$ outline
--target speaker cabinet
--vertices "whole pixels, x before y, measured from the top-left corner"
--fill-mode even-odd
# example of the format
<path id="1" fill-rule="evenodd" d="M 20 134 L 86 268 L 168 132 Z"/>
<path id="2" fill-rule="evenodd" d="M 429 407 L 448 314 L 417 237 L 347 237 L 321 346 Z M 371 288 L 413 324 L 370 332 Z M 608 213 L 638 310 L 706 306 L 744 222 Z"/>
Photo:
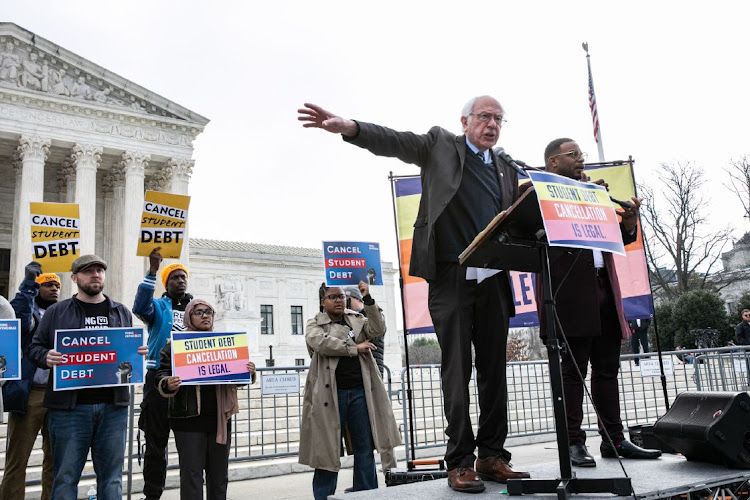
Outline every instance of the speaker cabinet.
<path id="1" fill-rule="evenodd" d="M 677 397 L 668 412 L 655 423 L 654 430 L 655 436 L 691 461 L 700 461 L 726 465 L 733 468 L 750 469 L 750 395 L 746 392 L 684 392 Z"/>

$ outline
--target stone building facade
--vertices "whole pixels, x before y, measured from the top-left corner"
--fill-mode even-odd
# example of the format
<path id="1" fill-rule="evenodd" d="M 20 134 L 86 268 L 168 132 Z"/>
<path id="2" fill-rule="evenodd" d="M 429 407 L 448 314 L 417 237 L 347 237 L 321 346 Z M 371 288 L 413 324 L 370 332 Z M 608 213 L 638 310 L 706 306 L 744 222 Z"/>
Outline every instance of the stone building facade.
<path id="1" fill-rule="evenodd" d="M 114 299 L 126 302 L 141 279 L 146 263 L 144 258 L 136 258 L 136 240 L 145 189 L 187 194 L 193 167 L 193 140 L 203 131 L 208 119 L 144 88 L 39 36 L 11 23 L 0 23 L 0 208 L 0 293 L 6 296 L 14 291 L 23 276 L 23 268 L 31 259 L 29 202 L 63 202 L 79 204 L 81 229 L 80 251 L 100 254 L 109 264 L 107 290 Z M 63 276 L 63 296 L 70 296 L 70 280 Z"/>

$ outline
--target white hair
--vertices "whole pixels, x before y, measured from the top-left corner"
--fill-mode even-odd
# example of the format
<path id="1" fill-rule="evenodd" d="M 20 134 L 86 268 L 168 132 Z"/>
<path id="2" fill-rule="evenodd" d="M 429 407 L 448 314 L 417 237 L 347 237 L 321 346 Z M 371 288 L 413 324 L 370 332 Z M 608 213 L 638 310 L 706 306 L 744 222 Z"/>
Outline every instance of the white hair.
<path id="1" fill-rule="evenodd" d="M 479 95 L 481 96 L 476 96 L 468 100 L 462 109 L 461 116 L 462 118 L 465 117 L 467 118 L 467 124 L 471 119 L 471 113 L 477 100 L 483 98 L 489 98 L 495 100 L 500 106 L 504 113 L 504 109 L 502 105 L 493 97 L 489 95 Z"/>

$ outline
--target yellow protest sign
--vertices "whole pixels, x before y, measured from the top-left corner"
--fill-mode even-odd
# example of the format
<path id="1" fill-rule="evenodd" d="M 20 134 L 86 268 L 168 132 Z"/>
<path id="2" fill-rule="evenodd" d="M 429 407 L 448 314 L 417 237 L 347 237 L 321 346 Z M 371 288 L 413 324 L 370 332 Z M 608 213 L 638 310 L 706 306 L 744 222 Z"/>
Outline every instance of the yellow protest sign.
<path id="1" fill-rule="evenodd" d="M 52 203 L 30 202 L 32 252 L 34 260 L 40 262 L 45 272 L 70 272 L 72 262 L 81 255 L 80 246 L 80 229 L 79 204 Z"/>
<path id="2" fill-rule="evenodd" d="M 137 256 L 148 256 L 155 247 L 161 247 L 160 254 L 165 258 L 180 258 L 185 235 L 190 197 L 181 195 L 152 191 L 146 191 L 139 235 Z"/>

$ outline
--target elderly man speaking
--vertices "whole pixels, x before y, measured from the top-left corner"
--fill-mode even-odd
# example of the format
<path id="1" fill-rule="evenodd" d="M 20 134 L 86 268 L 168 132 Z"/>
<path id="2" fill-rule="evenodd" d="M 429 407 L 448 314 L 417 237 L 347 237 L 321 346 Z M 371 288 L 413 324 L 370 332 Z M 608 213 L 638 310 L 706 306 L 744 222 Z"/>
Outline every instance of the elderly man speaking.
<path id="1" fill-rule="evenodd" d="M 423 191 L 414 230 L 410 275 L 424 278 L 429 284 L 428 306 L 442 351 L 441 372 L 448 441 L 445 458 L 449 471 L 448 484 L 456 491 L 479 492 L 485 489 L 482 479 L 504 482 L 510 479 L 530 477 L 528 473 L 513 471 L 508 464 L 512 454 L 504 447 L 507 431 L 506 347 L 509 318 L 515 313 L 508 273 L 499 272 L 485 279 L 477 280 L 477 270 L 459 265 L 457 257 L 500 211 L 508 208 L 518 197 L 516 172 L 492 152 L 504 121 L 504 109 L 497 100 L 489 96 L 471 98 L 463 108 L 460 119 L 464 135 L 457 136 L 440 127 L 433 127 L 425 134 L 396 131 L 382 126 L 342 118 L 314 104 L 306 104 L 299 112 L 304 127 L 318 128 L 342 135 L 344 140 L 380 156 L 393 157 L 420 167 Z M 469 384 L 472 371 L 471 342 L 475 347 L 480 410 L 478 431 L 475 438 L 469 413 Z M 478 448 L 478 459 L 473 453 Z"/>

